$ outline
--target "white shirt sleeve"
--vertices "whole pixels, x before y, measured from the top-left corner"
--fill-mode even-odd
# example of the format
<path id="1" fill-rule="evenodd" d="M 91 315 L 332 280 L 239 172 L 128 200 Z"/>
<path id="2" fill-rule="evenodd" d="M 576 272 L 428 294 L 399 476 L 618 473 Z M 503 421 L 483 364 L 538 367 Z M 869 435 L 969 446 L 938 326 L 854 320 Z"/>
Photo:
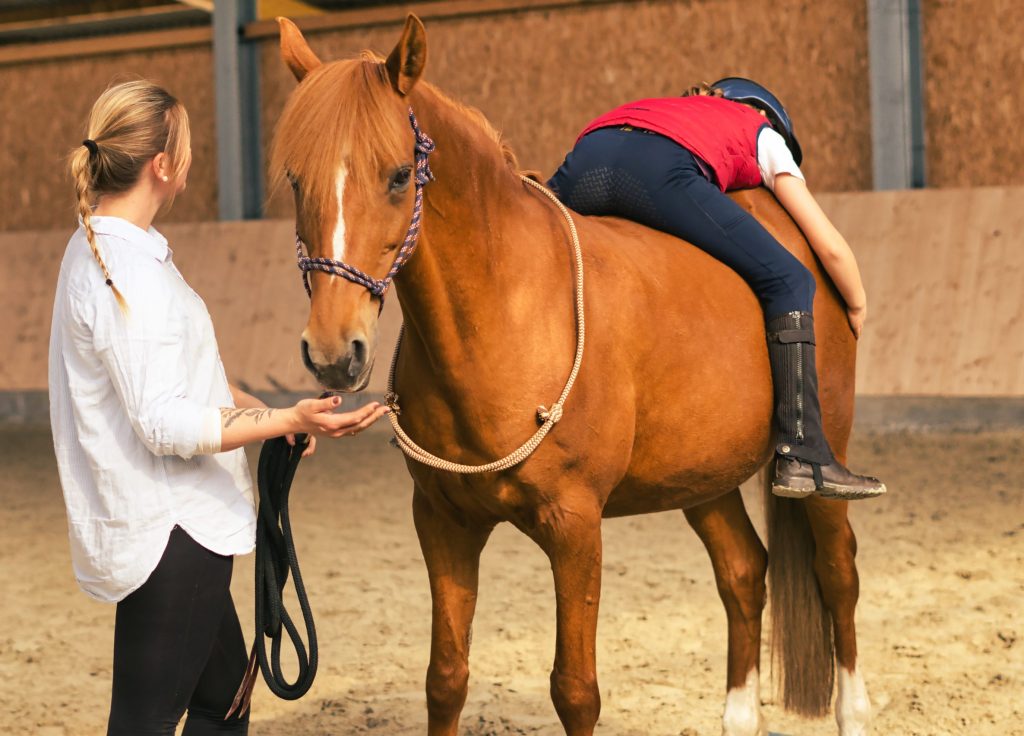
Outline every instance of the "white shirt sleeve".
<path id="1" fill-rule="evenodd" d="M 188 361 L 183 349 L 183 332 L 185 325 L 179 305 L 174 304 L 174 295 L 158 277 L 144 278 L 144 272 L 135 271 L 132 279 L 125 279 L 118 284 L 129 306 L 129 314 L 123 314 L 105 285 L 97 295 L 92 330 L 95 350 L 105 367 L 134 431 L 150 451 L 157 455 L 175 455 L 187 459 L 197 454 L 211 454 L 221 451 L 221 424 L 219 408 L 204 406 L 188 398 Z"/>
<path id="2" fill-rule="evenodd" d="M 803 175 L 784 139 L 780 134 L 769 126 L 765 126 L 760 131 L 757 141 L 757 156 L 758 164 L 764 185 L 774 192 L 775 178 L 781 174 L 789 174 L 805 180 Z"/>

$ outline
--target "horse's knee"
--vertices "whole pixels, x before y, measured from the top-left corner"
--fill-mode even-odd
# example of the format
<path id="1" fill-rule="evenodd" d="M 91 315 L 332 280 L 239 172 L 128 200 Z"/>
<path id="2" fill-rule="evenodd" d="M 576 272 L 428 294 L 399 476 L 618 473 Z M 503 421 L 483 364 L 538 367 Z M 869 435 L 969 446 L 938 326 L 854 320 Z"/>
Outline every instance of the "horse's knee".
<path id="1" fill-rule="evenodd" d="M 469 669 L 467 662 L 449 662 L 447 663 L 432 663 L 428 669 L 426 680 L 426 691 L 428 710 L 433 716 L 447 720 L 458 716 L 465 702 L 468 690 Z"/>
<path id="2" fill-rule="evenodd" d="M 596 676 L 582 676 L 560 673 L 556 667 L 551 674 L 551 696 L 557 712 L 564 724 L 591 728 L 597 721 L 600 711 L 600 694 Z"/>
<path id="3" fill-rule="evenodd" d="M 738 614 L 746 619 L 760 618 L 766 601 L 766 589 L 765 580 L 767 569 L 767 556 L 762 548 L 758 554 L 743 560 L 730 560 L 728 565 L 717 576 L 717 583 L 720 596 L 729 612 Z"/>

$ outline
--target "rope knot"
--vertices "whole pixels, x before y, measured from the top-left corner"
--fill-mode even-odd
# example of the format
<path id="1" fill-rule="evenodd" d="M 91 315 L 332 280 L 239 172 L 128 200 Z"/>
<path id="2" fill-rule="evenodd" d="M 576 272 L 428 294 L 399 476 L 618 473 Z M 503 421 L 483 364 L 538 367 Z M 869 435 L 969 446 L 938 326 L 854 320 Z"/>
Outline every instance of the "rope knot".
<path id="1" fill-rule="evenodd" d="M 538 419 L 542 424 L 550 420 L 552 424 L 559 422 L 563 415 L 562 405 L 559 403 L 554 403 L 550 409 L 550 410 L 543 406 L 539 406 L 537 412 Z"/>
<path id="2" fill-rule="evenodd" d="M 384 400 L 390 411 L 396 416 L 401 415 L 401 410 L 398 403 L 399 397 L 394 391 L 390 391 L 385 394 Z"/>
<path id="3" fill-rule="evenodd" d="M 416 140 L 414 148 L 416 165 L 415 183 L 422 186 L 433 180 L 434 178 L 427 159 L 436 147 L 434 141 L 420 129 L 412 108 L 409 107 L 409 118 Z"/>

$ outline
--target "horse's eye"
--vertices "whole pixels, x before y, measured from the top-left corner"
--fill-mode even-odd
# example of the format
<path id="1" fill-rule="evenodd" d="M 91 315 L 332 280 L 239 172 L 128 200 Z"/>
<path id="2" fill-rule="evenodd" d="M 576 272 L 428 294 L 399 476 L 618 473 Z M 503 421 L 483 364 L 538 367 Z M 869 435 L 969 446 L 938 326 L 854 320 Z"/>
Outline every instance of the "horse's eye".
<path id="1" fill-rule="evenodd" d="M 389 181 L 389 193 L 400 193 L 407 190 L 411 179 L 411 175 L 412 171 L 411 167 L 406 166 L 399 169 L 392 175 Z"/>

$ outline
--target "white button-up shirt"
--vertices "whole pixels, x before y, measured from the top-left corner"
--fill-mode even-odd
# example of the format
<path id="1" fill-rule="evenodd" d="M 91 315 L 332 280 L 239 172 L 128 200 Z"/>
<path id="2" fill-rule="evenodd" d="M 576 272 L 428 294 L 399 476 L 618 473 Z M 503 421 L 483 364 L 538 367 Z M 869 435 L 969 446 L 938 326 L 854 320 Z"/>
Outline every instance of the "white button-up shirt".
<path id="1" fill-rule="evenodd" d="M 92 255 L 83 227 L 71 237 L 62 263 L 55 298 L 49 356 L 50 416 L 56 456 L 67 510 L 73 567 L 79 584 L 91 596 L 106 601 L 119 601 L 144 583 L 159 562 L 173 526 L 178 525 L 205 548 L 222 555 L 245 554 L 254 548 L 255 516 L 251 477 L 242 449 L 221 453 L 220 407 L 234 407 L 208 310 L 174 266 L 166 239 L 151 227 L 147 232 L 121 218 L 94 216 L 92 222 L 100 252 L 130 311 L 123 314 Z"/>

